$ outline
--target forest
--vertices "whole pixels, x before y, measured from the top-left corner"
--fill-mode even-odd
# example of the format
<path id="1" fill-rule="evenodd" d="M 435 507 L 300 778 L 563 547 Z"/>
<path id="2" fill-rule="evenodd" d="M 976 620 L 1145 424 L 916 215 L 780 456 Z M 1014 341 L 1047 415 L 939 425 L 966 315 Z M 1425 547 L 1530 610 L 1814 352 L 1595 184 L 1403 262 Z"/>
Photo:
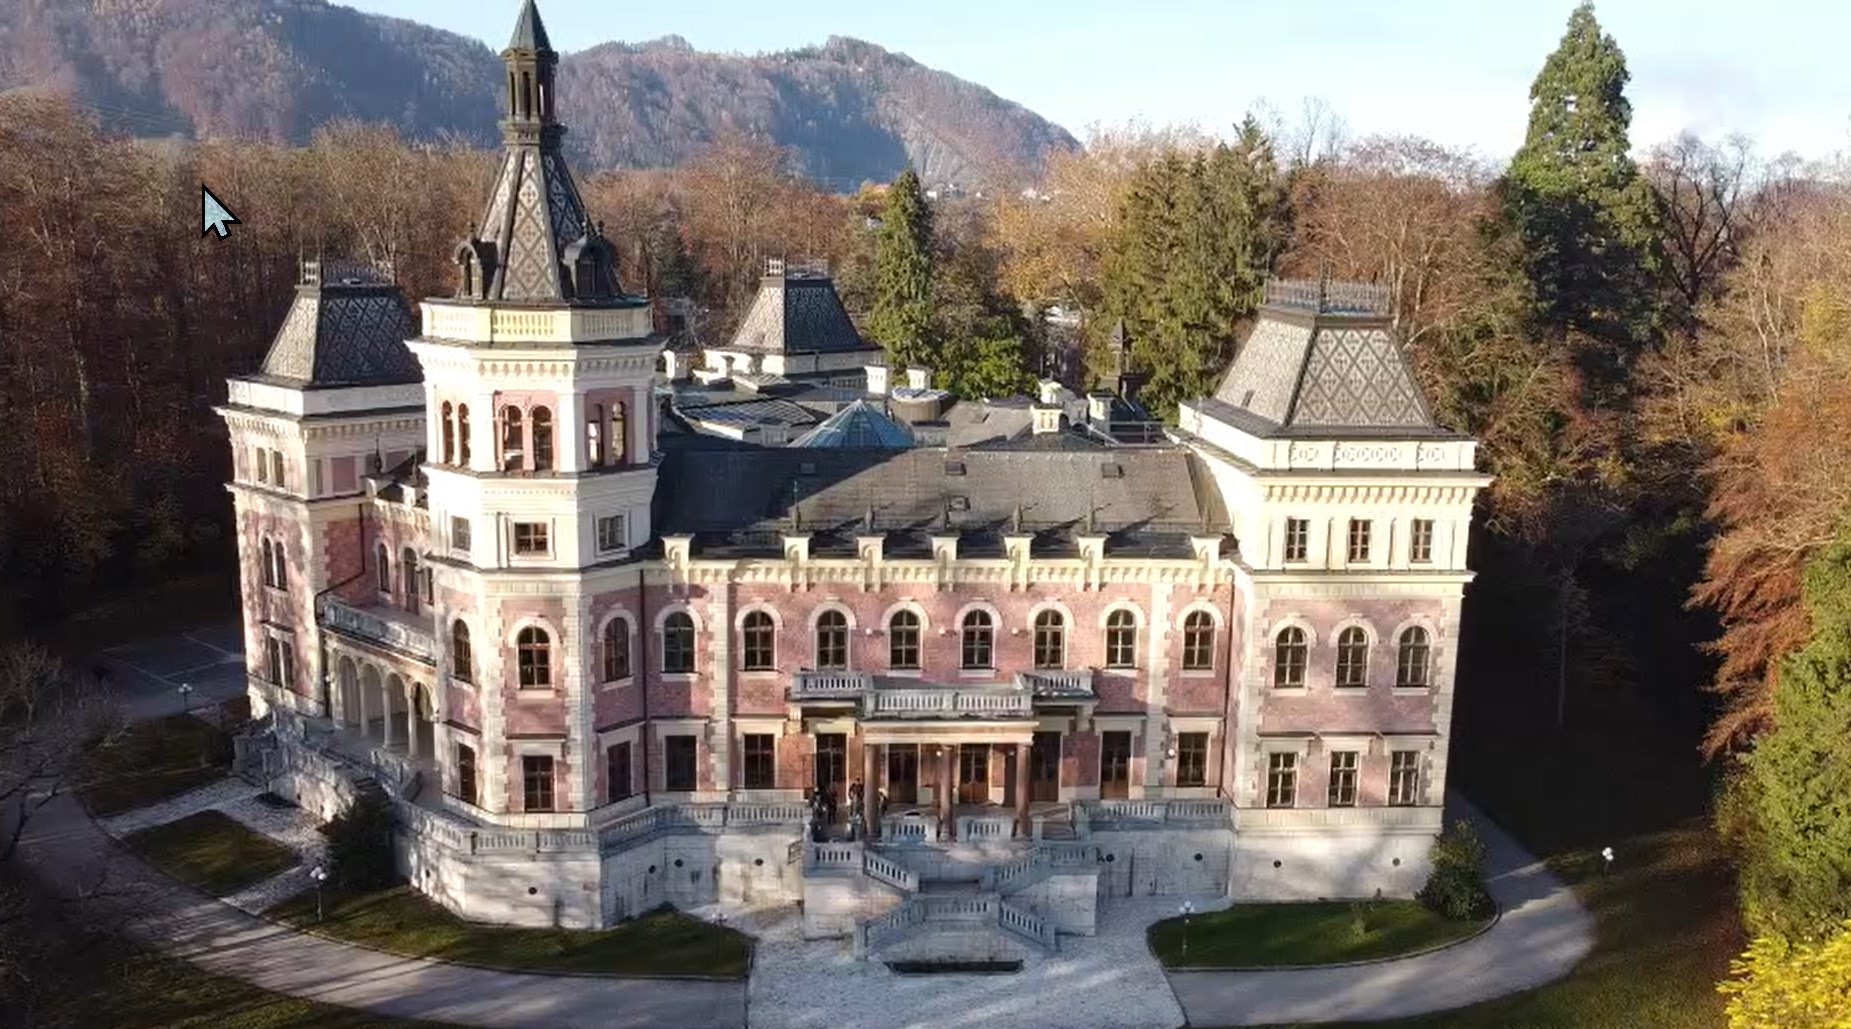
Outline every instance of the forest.
<path id="1" fill-rule="evenodd" d="M 768 256 L 826 260 L 869 336 L 968 394 L 1026 391 L 1072 345 L 1097 378 L 1106 337 L 1122 322 L 1158 413 L 1213 389 L 1271 275 L 1366 280 L 1389 287 L 1396 325 L 1442 423 L 1480 438 L 1482 468 L 1496 475 L 1479 515 L 1459 674 L 1457 775 L 1486 802 L 1540 790 L 1546 770 L 1617 750 L 1659 755 L 1679 773 L 1636 789 L 1677 794 L 1714 821 L 1738 882 L 1747 949 L 1727 987 L 1731 1028 L 1834 1026 L 1830 991 L 1851 981 L 1851 451 L 1843 444 L 1851 410 L 1851 164 L 1760 154 L 1750 139 L 1632 140 L 1624 53 L 1583 5 L 1536 77 L 1525 144 L 1505 165 L 1415 137 L 1349 138 L 1331 112 L 1310 104 L 1297 124 L 1250 114 L 1221 136 L 1137 126 L 1095 132 L 1082 151 L 1052 154 L 1043 183 L 1018 195 L 927 198 L 915 175 L 847 197 L 801 179 L 788 151 L 729 135 L 674 170 L 609 172 L 581 180 L 587 201 L 622 247 L 626 287 L 690 299 L 702 339 L 725 339 Z M 468 146 L 407 142 L 388 126 L 342 123 L 323 128 L 309 145 L 150 143 L 105 134 L 86 111 L 56 97 L 16 91 L 0 99 L 0 418 L 15 427 L 0 443 L 0 631 L 23 635 L 159 582 L 228 568 L 228 452 L 215 414 L 227 376 L 254 368 L 290 299 L 300 258 L 324 255 L 387 261 L 413 299 L 452 289 L 450 252 L 475 219 L 493 156 Z M 201 181 L 245 219 L 228 241 L 199 237 Z M 1085 314 L 1078 344 L 1048 339 L 1043 314 L 1053 307 Z"/>

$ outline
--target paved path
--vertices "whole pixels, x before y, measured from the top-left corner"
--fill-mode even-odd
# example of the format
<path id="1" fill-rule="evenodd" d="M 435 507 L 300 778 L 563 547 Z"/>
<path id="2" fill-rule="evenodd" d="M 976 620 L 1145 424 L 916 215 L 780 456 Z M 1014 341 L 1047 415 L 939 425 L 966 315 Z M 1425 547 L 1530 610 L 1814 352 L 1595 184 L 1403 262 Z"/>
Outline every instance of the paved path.
<path id="1" fill-rule="evenodd" d="M 87 916 L 108 920 L 127 919 L 131 933 L 210 972 L 239 978 L 276 992 L 396 1017 L 508 1029 L 744 1029 L 746 986 L 742 983 L 674 982 L 515 974 L 398 957 L 290 931 L 175 883 L 116 845 L 69 796 L 56 799 L 40 811 L 29 828 L 24 855 L 48 885 L 71 897 L 102 889 L 88 903 Z"/>
<path id="2" fill-rule="evenodd" d="M 1473 818 L 1486 845 L 1489 888 L 1504 913 L 1497 925 L 1463 944 L 1422 956 L 1364 966 L 1325 969 L 1240 972 L 1170 972 L 1170 982 L 1191 1026 L 1239 1026 L 1283 1023 L 1387 1020 L 1462 1007 L 1532 989 L 1567 975 L 1593 948 L 1594 922 L 1569 889 L 1509 835 L 1456 799 L 1453 812 Z"/>

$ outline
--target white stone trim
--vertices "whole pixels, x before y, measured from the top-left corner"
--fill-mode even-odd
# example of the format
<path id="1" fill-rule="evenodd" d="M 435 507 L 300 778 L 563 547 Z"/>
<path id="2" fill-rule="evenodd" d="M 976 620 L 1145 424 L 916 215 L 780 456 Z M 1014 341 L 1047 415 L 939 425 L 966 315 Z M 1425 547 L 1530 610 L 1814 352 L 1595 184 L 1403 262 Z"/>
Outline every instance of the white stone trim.
<path id="1" fill-rule="evenodd" d="M 848 630 L 852 634 L 860 627 L 854 610 L 836 598 L 831 597 L 824 600 L 813 608 L 808 618 L 808 628 L 813 638 L 823 614 L 830 611 L 840 612 L 846 617 Z"/>
<path id="2" fill-rule="evenodd" d="M 1097 628 L 1103 632 L 1106 628 L 1111 615 L 1122 609 L 1132 612 L 1134 625 L 1141 643 L 1148 622 L 1145 612 L 1132 600 L 1122 598 L 1113 602 L 1100 611 Z"/>
<path id="3" fill-rule="evenodd" d="M 1320 644 L 1319 632 L 1311 622 L 1298 613 L 1290 613 L 1270 621 L 1265 628 L 1265 640 L 1269 652 L 1266 663 L 1269 671 L 1272 663 L 1272 652 L 1276 647 L 1278 636 L 1286 627 L 1297 627 L 1304 631 L 1307 637 L 1306 641 L 1309 648 L 1317 648 Z"/>
<path id="4" fill-rule="evenodd" d="M 733 621 L 734 632 L 743 632 L 744 622 L 746 616 L 756 611 L 763 611 L 771 617 L 774 633 L 783 633 L 784 626 L 781 614 L 774 605 L 763 601 L 755 601 L 741 607 L 736 614 Z"/>
<path id="5" fill-rule="evenodd" d="M 509 756 L 516 759 L 526 756 L 547 756 L 559 761 L 566 760 L 569 740 L 563 737 L 542 739 L 511 737 L 506 740 L 509 747 Z M 486 755 L 478 752 L 478 766 L 487 758 L 492 760 L 492 754 Z M 555 788 L 556 798 L 559 791 L 556 782 Z M 556 767 L 555 775 L 559 774 Z M 557 812 L 545 812 L 551 814 Z"/>
<path id="6" fill-rule="evenodd" d="M 1111 731 L 1122 731 L 1135 733 L 1144 728 L 1148 720 L 1145 714 L 1120 715 L 1094 715 L 1092 719 L 1094 731 L 1100 733 Z"/>
<path id="7" fill-rule="evenodd" d="M 985 599 L 974 599 L 959 607 L 947 628 L 950 632 L 958 635 L 961 643 L 961 638 L 964 627 L 964 622 L 967 615 L 975 611 L 982 611 L 990 615 L 993 638 L 1004 632 L 1004 620 L 999 609 L 991 602 Z"/>
<path id="8" fill-rule="evenodd" d="M 883 610 L 880 620 L 879 631 L 883 634 L 890 634 L 893 616 L 901 610 L 911 611 L 918 616 L 922 650 L 926 637 L 931 629 L 931 621 L 925 608 L 918 602 L 910 598 L 903 598 Z"/>
<path id="9" fill-rule="evenodd" d="M 1207 599 L 1197 599 L 1182 607 L 1177 613 L 1175 620 L 1175 632 L 1183 633 L 1189 616 L 1199 611 L 1208 613 L 1218 636 L 1226 630 L 1226 619 L 1220 607 Z"/>

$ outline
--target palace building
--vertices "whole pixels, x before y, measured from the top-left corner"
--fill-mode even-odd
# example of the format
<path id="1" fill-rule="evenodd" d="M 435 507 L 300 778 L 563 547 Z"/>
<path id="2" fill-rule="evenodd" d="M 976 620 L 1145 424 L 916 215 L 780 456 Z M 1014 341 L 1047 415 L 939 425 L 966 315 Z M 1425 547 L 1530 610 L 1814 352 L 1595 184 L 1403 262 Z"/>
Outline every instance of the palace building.
<path id="1" fill-rule="evenodd" d="M 863 342 L 824 274 L 774 265 L 736 339 L 692 357 L 666 354 L 650 298 L 624 292 L 617 248 L 587 213 L 561 149 L 553 49 L 531 1 L 506 52 L 504 156 L 476 229 L 457 248 L 456 292 L 410 307 L 374 269 L 312 262 L 260 371 L 231 380 L 222 413 L 233 443 L 251 699 L 264 727 L 240 757 L 304 807 L 328 816 L 360 794 L 383 793 L 397 807 L 402 867 L 415 886 L 468 918 L 534 925 L 601 927 L 660 904 L 803 904 L 806 928 L 878 951 L 943 913 L 921 884 L 961 883 L 965 905 L 1024 947 L 1091 930 L 1098 896 L 1219 892 L 1245 899 L 1409 895 L 1422 884 L 1443 804 L 1467 545 L 1475 493 L 1474 441 L 1436 425 L 1392 331 L 1382 290 L 1351 284 L 1276 282 L 1215 395 L 1186 404 L 1171 428 L 1138 419 L 1133 375 L 1115 392 L 1076 397 L 1050 382 L 1033 398 L 976 402 L 947 396 Z M 864 782 L 885 799 L 850 825 L 851 795 Z M 818 789 L 838 799 L 820 830 L 805 799 Z"/>

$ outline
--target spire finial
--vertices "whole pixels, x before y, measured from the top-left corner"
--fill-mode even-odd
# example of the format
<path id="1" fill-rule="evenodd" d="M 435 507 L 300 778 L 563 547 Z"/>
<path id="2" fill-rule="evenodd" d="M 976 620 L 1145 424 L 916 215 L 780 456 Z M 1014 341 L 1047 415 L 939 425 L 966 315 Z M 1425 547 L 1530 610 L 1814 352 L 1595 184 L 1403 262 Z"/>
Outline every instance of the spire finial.
<path id="1" fill-rule="evenodd" d="M 1011 519 L 1011 532 L 1018 535 L 1022 532 L 1023 516 L 1022 506 L 1018 503 L 1014 508 Z"/>

